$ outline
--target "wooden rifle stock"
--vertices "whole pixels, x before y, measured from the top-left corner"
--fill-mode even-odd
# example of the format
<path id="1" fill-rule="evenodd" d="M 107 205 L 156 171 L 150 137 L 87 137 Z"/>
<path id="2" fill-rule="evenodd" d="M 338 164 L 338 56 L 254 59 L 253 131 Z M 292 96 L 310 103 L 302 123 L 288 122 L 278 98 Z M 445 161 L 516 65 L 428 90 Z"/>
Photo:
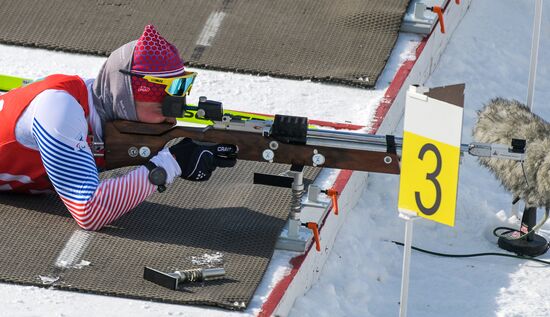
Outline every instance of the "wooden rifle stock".
<path id="1" fill-rule="evenodd" d="M 269 148 L 270 141 L 276 141 L 274 138 L 257 133 L 249 132 L 176 126 L 167 123 L 153 124 L 118 120 L 120 121 L 107 122 L 105 126 L 104 149 L 105 166 L 107 170 L 128 166 L 142 165 L 158 152 L 163 149 L 166 143 L 176 138 L 187 137 L 196 141 L 235 144 L 239 147 L 238 159 L 265 162 L 261 152 Z M 325 156 L 325 163 L 319 167 L 324 167 L 395 174 L 399 174 L 399 158 L 397 154 L 373 151 L 335 148 L 331 147 L 290 144 L 278 142 L 278 147 L 274 152 L 273 162 L 278 163 L 313 166 L 312 158 L 315 150 Z"/>

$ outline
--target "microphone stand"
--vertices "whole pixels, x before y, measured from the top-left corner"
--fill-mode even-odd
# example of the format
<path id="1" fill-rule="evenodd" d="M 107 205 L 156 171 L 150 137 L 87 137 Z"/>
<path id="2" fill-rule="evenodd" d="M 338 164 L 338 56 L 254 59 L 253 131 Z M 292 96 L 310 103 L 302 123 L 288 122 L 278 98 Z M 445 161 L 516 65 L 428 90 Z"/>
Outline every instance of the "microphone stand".
<path id="1" fill-rule="evenodd" d="M 537 212 L 537 208 L 526 203 L 521 222 L 521 226 L 519 231 L 511 229 L 501 235 L 498 235 L 498 246 L 503 249 L 521 255 L 535 257 L 543 254 L 548 250 L 549 246 L 548 241 L 543 237 L 535 233 L 547 220 L 549 211 L 546 209 L 545 217 L 538 226 L 536 222 Z M 511 147 L 498 144 L 472 143 L 468 146 L 468 153 L 475 156 L 524 161 L 525 155 L 526 141 L 521 139 L 512 139 Z M 517 204 L 517 197 L 513 204 Z"/>
<path id="2" fill-rule="evenodd" d="M 499 236 L 498 243 L 499 247 L 505 250 L 516 253 L 516 254 L 534 257 L 544 254 L 548 250 L 549 246 L 548 241 L 543 237 L 535 233 L 536 229 L 536 217 L 537 209 L 538 208 L 526 205 L 524 209 L 520 230 L 518 231 L 510 231 L 506 234 Z"/>

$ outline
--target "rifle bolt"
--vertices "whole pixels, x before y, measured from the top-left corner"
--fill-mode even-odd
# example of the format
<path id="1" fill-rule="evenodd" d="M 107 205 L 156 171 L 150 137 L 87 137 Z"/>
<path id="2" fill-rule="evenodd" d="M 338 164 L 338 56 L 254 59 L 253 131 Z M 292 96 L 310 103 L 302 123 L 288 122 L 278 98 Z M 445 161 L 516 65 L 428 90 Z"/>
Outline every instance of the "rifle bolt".
<path id="1" fill-rule="evenodd" d="M 150 151 L 149 147 L 144 146 L 139 149 L 139 155 L 144 158 L 146 158 L 150 156 L 151 154 L 151 149 Z"/>
<path id="2" fill-rule="evenodd" d="M 138 155 L 138 149 L 135 147 L 130 147 L 128 150 L 128 155 L 131 157 L 137 157 Z"/>
<path id="3" fill-rule="evenodd" d="M 203 109 L 198 109 L 200 110 L 197 110 L 196 116 L 199 118 L 204 118 L 206 113 L 205 112 Z"/>
<path id="4" fill-rule="evenodd" d="M 272 163 L 274 158 L 275 154 L 271 149 L 265 149 L 262 154 L 263 159 Z"/>
<path id="5" fill-rule="evenodd" d="M 313 166 L 317 166 L 322 165 L 325 163 L 325 159 L 324 155 L 317 153 L 315 153 L 312 158 Z"/>
<path id="6" fill-rule="evenodd" d="M 272 141 L 269 143 L 269 147 L 271 150 L 275 150 L 274 151 L 278 149 L 279 145 L 278 142 L 274 141 Z"/>

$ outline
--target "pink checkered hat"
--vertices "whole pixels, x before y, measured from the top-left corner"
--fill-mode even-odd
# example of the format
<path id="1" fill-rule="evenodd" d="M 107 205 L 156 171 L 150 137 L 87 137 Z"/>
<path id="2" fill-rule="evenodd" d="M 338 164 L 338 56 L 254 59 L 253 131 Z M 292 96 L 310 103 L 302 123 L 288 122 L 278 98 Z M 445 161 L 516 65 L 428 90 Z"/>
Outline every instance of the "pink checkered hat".
<path id="1" fill-rule="evenodd" d="M 184 63 L 179 54 L 178 49 L 159 34 L 153 25 L 147 25 L 142 35 L 137 41 L 134 50 L 131 71 L 137 74 L 148 75 L 159 77 L 174 77 L 184 75 Z M 131 81 L 133 94 L 135 100 L 140 101 L 161 102 L 166 94 L 164 85 L 151 83 L 142 78 L 132 76 Z"/>

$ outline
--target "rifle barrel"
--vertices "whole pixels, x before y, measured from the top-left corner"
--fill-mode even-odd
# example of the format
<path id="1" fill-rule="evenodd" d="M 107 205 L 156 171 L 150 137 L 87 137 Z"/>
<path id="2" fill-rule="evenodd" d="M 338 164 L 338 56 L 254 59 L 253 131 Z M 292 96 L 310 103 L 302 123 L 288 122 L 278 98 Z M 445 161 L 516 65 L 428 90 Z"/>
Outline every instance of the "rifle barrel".
<path id="1" fill-rule="evenodd" d="M 361 133 L 342 131 L 323 130 L 315 129 L 308 129 L 307 137 L 308 136 L 307 144 L 314 146 L 323 146 L 347 149 L 354 149 L 371 151 L 384 152 L 387 150 L 387 141 L 385 135 L 361 134 Z M 474 151 L 471 149 L 479 149 L 483 147 L 491 148 L 495 146 L 495 144 L 475 143 L 462 143 L 460 146 L 460 152 L 466 152 L 474 156 L 491 156 L 489 155 L 478 155 L 478 151 Z M 403 143 L 403 137 L 395 137 L 394 138 L 398 156 L 401 154 Z"/>
<path id="2" fill-rule="evenodd" d="M 312 129 L 309 129 L 307 135 L 307 145 L 332 147 L 344 149 L 353 149 L 380 152 L 387 152 L 387 145 L 386 136 L 382 135 L 362 134 L 350 132 Z M 397 151 L 397 154 L 401 155 L 402 139 L 396 137 L 395 139 Z"/>

